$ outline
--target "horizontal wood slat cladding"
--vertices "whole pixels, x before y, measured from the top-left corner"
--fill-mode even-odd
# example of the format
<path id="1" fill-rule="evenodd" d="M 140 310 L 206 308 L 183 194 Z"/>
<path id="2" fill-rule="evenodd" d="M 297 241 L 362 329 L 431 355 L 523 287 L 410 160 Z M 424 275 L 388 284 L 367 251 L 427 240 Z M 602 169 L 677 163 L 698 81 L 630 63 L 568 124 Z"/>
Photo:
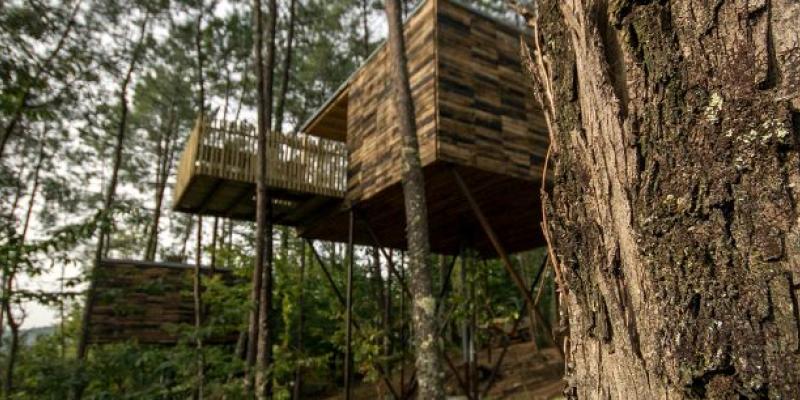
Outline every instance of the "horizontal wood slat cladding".
<path id="1" fill-rule="evenodd" d="M 355 203 L 370 197 L 400 180 L 402 174 L 401 151 L 401 139 L 399 134 L 390 72 L 391 65 L 388 61 L 388 49 L 384 44 L 371 59 L 358 71 L 350 82 L 348 97 L 348 140 L 349 158 L 347 199 Z M 435 1 L 428 1 L 410 19 L 404 26 L 410 81 L 416 114 L 416 120 L 422 164 L 427 165 L 435 160 L 435 84 L 434 17 Z"/>
<path id="2" fill-rule="evenodd" d="M 438 111 L 437 159 L 523 179 L 539 179 L 548 143 L 548 137 L 542 113 L 534 104 L 529 81 L 520 62 L 520 35 L 518 31 L 450 1 L 439 0 L 437 10 L 437 37 Z"/>
<path id="3" fill-rule="evenodd" d="M 176 331 L 180 325 L 194 325 L 194 306 L 192 292 L 193 265 L 174 263 L 163 263 L 121 260 L 104 260 L 98 265 L 94 308 L 90 320 L 90 339 L 92 343 L 108 343 L 129 341 L 133 340 L 145 344 L 175 344 L 180 338 Z M 238 335 L 234 331 L 224 335 L 207 339 L 211 343 L 230 343 L 235 341 Z M 222 276 L 223 281 L 232 282 L 234 278 L 230 271 L 217 269 L 216 273 Z M 204 275 L 208 278 L 211 270 L 203 267 Z"/>

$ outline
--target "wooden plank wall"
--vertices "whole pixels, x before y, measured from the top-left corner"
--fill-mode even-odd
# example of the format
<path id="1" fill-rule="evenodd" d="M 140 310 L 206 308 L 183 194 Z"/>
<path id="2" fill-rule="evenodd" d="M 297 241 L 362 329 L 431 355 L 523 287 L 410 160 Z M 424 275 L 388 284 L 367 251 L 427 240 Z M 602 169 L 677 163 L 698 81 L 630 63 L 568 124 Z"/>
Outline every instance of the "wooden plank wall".
<path id="1" fill-rule="evenodd" d="M 389 74 L 391 66 L 388 62 L 388 48 L 384 45 L 354 76 L 349 86 L 348 125 L 348 142 L 349 158 L 347 199 L 354 202 L 364 200 L 401 180 L 401 139 L 399 135 L 392 86 Z M 434 11 L 436 1 L 427 1 L 407 22 L 404 28 L 412 93 L 416 109 L 416 118 L 421 156 L 423 166 L 435 161 L 435 66 Z"/>
<path id="2" fill-rule="evenodd" d="M 437 159 L 523 179 L 539 179 L 548 143 L 547 131 L 542 113 L 534 106 L 529 79 L 524 73 L 520 60 L 519 32 L 449 0 L 439 0 L 437 9 L 438 121 Z"/>
<path id="3" fill-rule="evenodd" d="M 184 264 L 147 262 L 120 260 L 103 260 L 100 264 L 97 273 L 97 282 L 95 303 L 90 322 L 90 340 L 94 343 L 109 343 L 133 340 L 147 344 L 175 344 L 179 338 L 174 330 L 180 325 L 194 325 L 194 306 L 192 294 L 193 266 Z M 210 342 L 225 343 L 236 340 L 236 333 L 220 338 L 211 338 Z M 227 271 L 218 269 L 217 273 L 222 274 L 225 281 L 233 280 L 233 276 Z M 204 271 L 207 275 L 209 270 L 204 267 Z"/>

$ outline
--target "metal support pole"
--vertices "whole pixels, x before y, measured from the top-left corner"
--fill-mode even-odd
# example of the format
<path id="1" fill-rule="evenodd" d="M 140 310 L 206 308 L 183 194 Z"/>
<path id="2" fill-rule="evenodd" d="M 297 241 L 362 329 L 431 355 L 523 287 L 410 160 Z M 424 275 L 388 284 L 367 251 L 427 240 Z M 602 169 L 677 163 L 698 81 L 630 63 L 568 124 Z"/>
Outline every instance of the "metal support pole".
<path id="1" fill-rule="evenodd" d="M 563 350 L 558 345 L 555 337 L 547 322 L 535 306 L 532 294 L 528 291 L 522 278 L 514 268 L 512 263 L 495 232 L 486 217 L 483 213 L 463 179 L 456 169 L 451 170 L 458 185 L 467 200 L 469 205 L 499 256 L 505 268 L 530 308 L 534 312 L 536 319 L 546 327 L 548 332 L 548 337 L 563 356 Z"/>
<path id="2" fill-rule="evenodd" d="M 406 323 L 405 298 L 406 292 L 401 290 L 400 305 L 400 343 L 401 349 L 400 372 L 401 399 L 405 400 L 406 396 L 405 372 L 406 352 L 406 335 L 405 333 Z M 398 281 L 402 288 L 405 284 L 404 254 L 400 252 L 400 264 L 401 272 Z"/>
<path id="3" fill-rule="evenodd" d="M 503 348 L 492 370 L 488 380 L 482 392 L 481 397 L 487 397 L 489 392 L 496 380 L 498 373 L 508 349 L 510 342 L 509 336 L 505 334 Z M 548 256 L 546 253 L 537 275 L 531 283 L 530 288 L 531 293 L 539 284 L 539 294 L 544 284 L 543 280 L 540 284 L 540 281 L 543 276 L 543 271 L 547 268 Z M 511 329 L 512 333 L 516 331 L 522 319 L 523 313 L 527 307 L 527 303 L 523 302 L 520 307 L 517 313 L 518 316 L 515 321 Z M 538 295 L 534 303 L 538 305 L 540 297 Z"/>
<path id="4" fill-rule="evenodd" d="M 372 240 L 375 247 L 379 248 L 384 257 L 387 259 L 387 263 L 389 271 L 392 274 L 397 278 L 400 284 L 402 289 L 410 299 L 412 297 L 410 291 L 407 286 L 405 282 L 401 277 L 400 274 L 395 267 L 395 265 L 378 238 L 376 234 L 365 217 L 360 214 L 357 215 L 364 225 L 367 230 L 367 232 Z"/>
<path id="5" fill-rule="evenodd" d="M 469 304 L 470 308 L 469 317 L 469 337 L 468 356 L 469 384 L 470 394 L 472 398 L 476 398 L 478 389 L 477 374 L 476 334 L 477 316 L 476 291 L 475 288 L 475 270 L 474 261 L 470 256 L 468 264 L 469 273 L 470 277 L 469 282 Z"/>
<path id="6" fill-rule="evenodd" d="M 306 241 L 309 245 L 310 249 L 321 269 L 331 289 L 342 307 L 346 307 L 346 300 L 339 290 L 332 278 L 328 269 L 311 241 L 307 239 Z M 379 374 L 384 383 L 386 384 L 394 398 L 399 398 L 398 394 L 391 382 L 388 378 L 386 373 L 379 363 L 373 363 L 373 366 Z M 353 329 L 356 333 L 360 333 L 360 326 L 355 318 L 352 318 L 352 325 Z"/>
<path id="7" fill-rule="evenodd" d="M 350 400 L 352 393 L 351 380 L 352 376 L 352 296 L 353 290 L 352 285 L 354 261 L 354 247 L 353 243 L 354 231 L 354 213 L 352 209 L 349 212 L 348 246 L 347 250 L 348 256 L 346 298 L 346 322 L 345 355 L 344 376 L 345 374 L 345 400 Z"/>

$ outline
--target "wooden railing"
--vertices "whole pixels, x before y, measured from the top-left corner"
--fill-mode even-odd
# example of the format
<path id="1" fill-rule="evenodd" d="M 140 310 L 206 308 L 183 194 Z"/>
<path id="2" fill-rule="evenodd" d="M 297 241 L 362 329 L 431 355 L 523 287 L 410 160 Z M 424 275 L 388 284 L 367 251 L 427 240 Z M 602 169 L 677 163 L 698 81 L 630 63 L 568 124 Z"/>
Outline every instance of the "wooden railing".
<path id="1" fill-rule="evenodd" d="M 268 136 L 267 142 L 268 148 L 267 183 L 269 187 L 298 192 L 303 192 L 336 197 L 344 197 L 346 186 L 347 154 L 345 143 L 313 137 L 303 134 L 273 134 Z M 228 180 L 255 183 L 257 178 L 257 139 L 254 126 L 244 123 L 230 123 L 198 118 L 188 140 L 178 166 L 176 183 L 174 192 L 176 202 L 180 198 L 194 175 L 206 175 Z"/>

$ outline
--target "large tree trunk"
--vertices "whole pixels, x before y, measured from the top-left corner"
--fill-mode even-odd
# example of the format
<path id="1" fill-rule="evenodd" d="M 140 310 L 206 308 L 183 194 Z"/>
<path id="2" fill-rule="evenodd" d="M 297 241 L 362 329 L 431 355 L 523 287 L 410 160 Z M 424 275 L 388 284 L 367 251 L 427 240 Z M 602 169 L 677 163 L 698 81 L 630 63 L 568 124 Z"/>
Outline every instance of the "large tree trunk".
<path id="1" fill-rule="evenodd" d="M 550 119 L 554 185 L 551 198 L 546 198 L 546 231 L 552 246 L 569 320 L 568 370 L 569 392 L 581 398 L 729 398 L 744 397 L 795 398 L 800 386 L 800 317 L 796 292 L 800 278 L 800 162 L 798 142 L 800 130 L 800 2 L 784 0 L 739 2 L 725 1 L 621 2 L 563 2 L 547 0 L 540 3 L 538 47 L 546 47 L 530 61 L 539 97 Z"/>
<path id="2" fill-rule="evenodd" d="M 399 0 L 385 0 L 389 37 L 389 55 L 392 67 L 391 78 L 394 87 L 399 129 L 403 145 L 403 175 L 402 180 L 407 228 L 407 235 L 411 290 L 413 297 L 412 317 L 416 354 L 417 379 L 420 399 L 445 399 L 443 376 L 439 352 L 436 317 L 436 300 L 433 295 L 431 269 L 429 262 L 430 248 L 425 190 L 415 123 L 415 111 L 410 89 L 400 6 Z"/>

